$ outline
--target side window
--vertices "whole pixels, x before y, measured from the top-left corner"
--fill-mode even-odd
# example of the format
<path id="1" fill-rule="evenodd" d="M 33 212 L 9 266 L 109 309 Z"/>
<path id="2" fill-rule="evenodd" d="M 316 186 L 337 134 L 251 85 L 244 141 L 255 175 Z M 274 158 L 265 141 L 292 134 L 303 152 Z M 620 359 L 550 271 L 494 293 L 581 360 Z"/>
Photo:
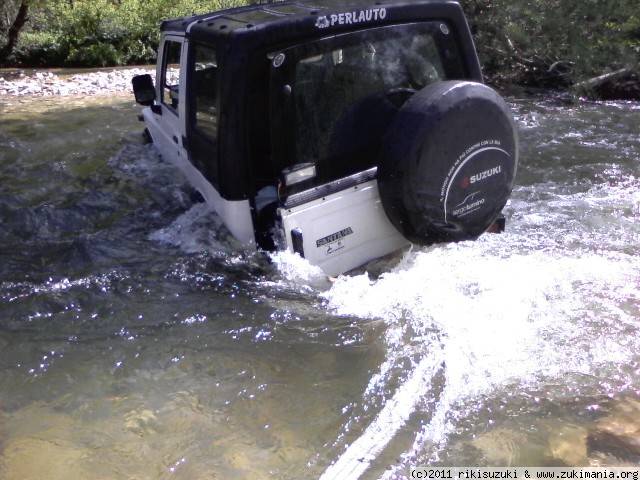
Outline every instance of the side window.
<path id="1" fill-rule="evenodd" d="M 179 97 L 180 69 L 180 62 L 182 43 L 169 40 L 165 42 L 162 76 L 162 102 L 166 105 L 177 111 L 178 107 Z"/>
<path id="2" fill-rule="evenodd" d="M 194 98 L 194 109 L 195 113 L 194 124 L 196 129 L 209 140 L 213 141 L 217 140 L 218 113 L 217 109 L 218 71 L 218 67 L 215 50 L 213 48 L 196 44 L 194 47 L 194 80 L 193 85 L 195 93 Z"/>

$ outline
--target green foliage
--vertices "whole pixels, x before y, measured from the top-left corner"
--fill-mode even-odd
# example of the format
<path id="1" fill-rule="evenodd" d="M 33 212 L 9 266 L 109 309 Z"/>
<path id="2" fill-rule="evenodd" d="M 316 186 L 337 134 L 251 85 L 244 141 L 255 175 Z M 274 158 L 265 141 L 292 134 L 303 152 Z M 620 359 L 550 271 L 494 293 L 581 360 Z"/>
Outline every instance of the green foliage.
<path id="1" fill-rule="evenodd" d="M 154 62 L 159 38 L 159 24 L 164 19 L 211 11 L 244 3 L 238 0 L 56 0 L 48 0 L 33 12 L 29 31 L 25 32 L 17 48 L 15 59 L 18 63 L 29 65 L 82 66 L 103 66 L 150 63 Z"/>
<path id="2" fill-rule="evenodd" d="M 61 46 L 58 35 L 48 32 L 32 32 L 25 32 L 21 35 L 17 50 L 14 55 L 22 63 L 29 66 L 42 67 L 53 65 L 63 65 L 68 52 Z"/>
<path id="3" fill-rule="evenodd" d="M 83 46 L 78 48 L 74 47 L 70 48 L 69 52 L 66 59 L 67 64 L 83 66 L 100 66 L 98 67 L 114 66 L 122 63 L 120 53 L 114 45 L 98 41 L 98 42 Z"/>
<path id="4" fill-rule="evenodd" d="M 629 65 L 637 64 L 640 57 L 640 11 L 637 6 L 638 0 L 461 0 L 472 26 L 485 72 L 490 80 L 499 83 L 520 83 L 544 86 L 558 86 Z M 159 38 L 159 23 L 164 19 L 211 11 L 246 3 L 251 0 L 30 0 L 30 22 L 20 38 L 13 62 L 36 66 L 99 66 L 154 63 Z M 0 7 L 0 40 L 17 8 L 19 0 L 5 0 Z"/>
<path id="5" fill-rule="evenodd" d="M 479 51 L 487 74 L 496 81 L 526 83 L 536 85 L 558 86 L 627 66 L 637 65 L 640 57 L 640 21 L 637 0 L 463 0 L 463 5 L 468 13 L 475 32 Z"/>

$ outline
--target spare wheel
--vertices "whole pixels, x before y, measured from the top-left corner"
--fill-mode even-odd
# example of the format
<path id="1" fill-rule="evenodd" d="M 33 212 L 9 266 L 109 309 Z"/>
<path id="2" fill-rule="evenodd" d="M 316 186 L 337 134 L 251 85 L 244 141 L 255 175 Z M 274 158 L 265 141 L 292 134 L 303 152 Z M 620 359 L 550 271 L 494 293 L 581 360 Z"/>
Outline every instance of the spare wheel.
<path id="1" fill-rule="evenodd" d="M 385 136 L 378 173 L 379 190 L 385 211 L 396 228 L 408 239 L 417 244 L 468 240 L 477 238 L 493 224 L 505 206 L 512 191 L 518 162 L 518 142 L 516 128 L 508 106 L 498 93 L 483 84 L 464 81 L 447 81 L 429 85 L 412 96 L 397 113 Z"/>

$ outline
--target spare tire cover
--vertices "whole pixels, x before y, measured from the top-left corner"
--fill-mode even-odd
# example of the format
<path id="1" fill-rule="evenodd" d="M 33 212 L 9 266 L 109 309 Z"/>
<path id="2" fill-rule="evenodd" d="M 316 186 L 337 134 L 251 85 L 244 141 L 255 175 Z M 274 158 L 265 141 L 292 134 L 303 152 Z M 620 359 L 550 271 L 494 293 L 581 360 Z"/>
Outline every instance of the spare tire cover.
<path id="1" fill-rule="evenodd" d="M 516 127 L 508 107 L 498 93 L 483 84 L 463 81 L 445 81 L 429 85 L 412 96 L 397 114 L 385 136 L 378 173 L 379 190 L 385 211 L 396 228 L 412 242 L 422 244 L 475 239 L 487 230 L 501 213 L 512 191 L 518 162 L 518 143 Z"/>

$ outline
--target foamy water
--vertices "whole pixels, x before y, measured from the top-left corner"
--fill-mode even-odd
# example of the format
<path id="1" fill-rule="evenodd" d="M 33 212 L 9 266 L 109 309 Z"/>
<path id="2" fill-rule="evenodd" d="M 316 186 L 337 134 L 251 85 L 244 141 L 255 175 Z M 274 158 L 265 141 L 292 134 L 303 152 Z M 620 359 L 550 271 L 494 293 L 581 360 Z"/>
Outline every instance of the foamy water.
<path id="1" fill-rule="evenodd" d="M 414 358 L 412 372 L 391 400 L 393 417 L 383 413 L 372 423 L 383 425 L 386 443 L 430 394 L 429 386 L 439 369 L 444 378 L 444 387 L 438 397 L 430 421 L 417 432 L 413 445 L 403 455 L 403 466 L 437 460 L 458 415 L 468 400 L 510 386 L 534 385 L 560 379 L 566 374 L 596 375 L 601 369 L 630 362 L 640 349 L 640 338 L 629 335 L 629 330 L 638 332 L 638 309 L 624 310 L 624 302 L 639 302 L 640 265 L 635 257 L 626 255 L 566 254 L 562 252 L 527 252 L 509 251 L 510 236 L 487 237 L 476 243 L 435 248 L 411 254 L 402 266 L 374 281 L 365 276 L 341 277 L 331 289 L 323 294 L 328 308 L 344 315 L 383 318 L 391 325 L 387 334 L 388 358 L 376 380 L 383 387 L 386 367 L 407 355 Z M 368 445 L 352 445 L 347 449 L 356 448 L 361 452 L 380 448 L 380 438 L 373 437 Z M 325 478 L 355 478 L 350 477 L 329 475 Z M 598 312 L 598 322 L 594 323 L 594 312 Z"/>

